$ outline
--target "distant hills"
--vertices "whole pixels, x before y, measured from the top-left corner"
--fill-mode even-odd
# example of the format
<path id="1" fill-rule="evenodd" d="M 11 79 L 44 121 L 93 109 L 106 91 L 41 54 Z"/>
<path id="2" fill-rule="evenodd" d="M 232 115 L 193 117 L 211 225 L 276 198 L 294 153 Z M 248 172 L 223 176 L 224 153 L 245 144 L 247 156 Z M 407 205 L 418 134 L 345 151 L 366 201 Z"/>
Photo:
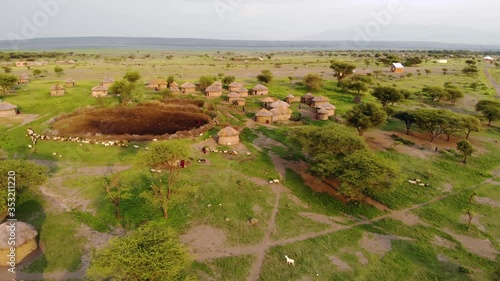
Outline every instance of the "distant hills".
<path id="1" fill-rule="evenodd" d="M 148 38 L 126 37 L 63 37 L 59 38 L 38 38 L 29 40 L 15 41 L 0 40 L 0 50 L 6 51 L 23 50 L 45 50 L 119 48 L 128 49 L 169 49 L 173 50 L 186 49 L 202 49 L 277 50 L 351 50 L 355 49 L 366 50 L 460 50 L 483 51 L 500 51 L 500 46 L 496 45 L 466 44 L 441 43 L 437 42 L 387 41 L 372 41 L 368 42 L 360 41 L 317 41 L 313 40 L 301 41 L 267 41 L 233 40 L 200 39 L 188 38 Z"/>

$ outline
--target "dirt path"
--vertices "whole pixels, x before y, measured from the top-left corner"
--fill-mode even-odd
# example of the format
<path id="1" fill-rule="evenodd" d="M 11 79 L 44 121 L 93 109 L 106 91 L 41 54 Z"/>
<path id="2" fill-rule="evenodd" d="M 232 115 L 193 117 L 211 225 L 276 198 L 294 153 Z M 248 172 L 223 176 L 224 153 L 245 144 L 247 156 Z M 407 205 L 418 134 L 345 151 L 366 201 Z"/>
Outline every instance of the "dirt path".
<path id="1" fill-rule="evenodd" d="M 484 72 L 486 77 L 495 90 L 497 94 L 496 97 L 500 99 L 500 84 L 494 79 L 489 71 L 490 67 L 491 68 L 493 67 L 486 65 L 484 68 Z"/>
<path id="2" fill-rule="evenodd" d="M 26 114 L 24 119 L 22 123 L 7 130 L 6 132 L 8 132 L 25 125 L 37 120 L 44 117 L 48 116 L 50 114 L 46 114 L 42 116 L 40 116 L 37 114 Z"/>

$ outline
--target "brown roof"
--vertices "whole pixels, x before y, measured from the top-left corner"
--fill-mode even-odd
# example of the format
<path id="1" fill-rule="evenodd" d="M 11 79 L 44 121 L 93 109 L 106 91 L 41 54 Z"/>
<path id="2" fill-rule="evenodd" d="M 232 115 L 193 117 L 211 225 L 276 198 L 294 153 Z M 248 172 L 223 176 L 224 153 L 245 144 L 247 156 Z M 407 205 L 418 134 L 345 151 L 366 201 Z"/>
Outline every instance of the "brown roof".
<path id="1" fill-rule="evenodd" d="M 238 98 L 241 96 L 239 94 L 235 92 L 232 92 L 230 93 L 226 96 L 233 98 Z"/>
<path id="2" fill-rule="evenodd" d="M 168 84 L 166 80 L 164 79 L 153 79 L 148 82 L 149 85 L 166 85 Z"/>
<path id="3" fill-rule="evenodd" d="M 217 134 L 217 136 L 221 137 L 225 137 L 238 136 L 240 133 L 232 127 L 228 126 L 220 130 Z"/>
<path id="4" fill-rule="evenodd" d="M 195 88 L 197 87 L 193 84 L 189 82 L 187 82 L 183 84 L 182 83 L 181 88 Z"/>
<path id="5" fill-rule="evenodd" d="M 269 89 L 265 86 L 261 84 L 259 84 L 255 86 L 252 90 L 257 91 L 265 91 Z"/>
<path id="6" fill-rule="evenodd" d="M 265 103 L 274 102 L 274 99 L 270 97 L 266 97 L 260 100 L 260 101 Z"/>
<path id="7" fill-rule="evenodd" d="M 223 84 L 221 82 L 217 81 L 216 81 L 211 85 L 216 85 L 222 87 Z"/>
<path id="8" fill-rule="evenodd" d="M 318 114 L 328 114 L 329 113 L 327 109 L 323 108 L 321 108 L 318 112 Z"/>
<path id="9" fill-rule="evenodd" d="M 294 95 L 290 94 L 289 95 L 288 94 L 286 98 L 295 98 Z"/>
<path id="10" fill-rule="evenodd" d="M 180 92 L 181 91 L 178 87 L 174 86 L 172 86 L 169 88 L 171 92 Z"/>
<path id="11" fill-rule="evenodd" d="M 170 86 L 174 86 L 178 87 L 180 85 L 176 82 L 174 80 L 171 84 L 170 82 Z"/>
<path id="12" fill-rule="evenodd" d="M 284 107 L 288 107 L 291 106 L 287 103 L 283 101 L 279 100 L 277 101 L 276 101 L 270 104 L 269 107 L 274 108 Z"/>
<path id="13" fill-rule="evenodd" d="M 206 88 L 205 91 L 208 92 L 222 92 L 222 88 L 219 85 L 213 84 L 212 85 Z"/>
<path id="14" fill-rule="evenodd" d="M 233 82 L 228 85 L 230 87 L 241 87 L 244 85 L 241 83 L 237 82 Z"/>
<path id="15" fill-rule="evenodd" d="M 320 108 L 329 110 L 334 109 L 335 109 L 337 108 L 333 105 L 329 103 L 325 103 L 327 104 L 322 104 L 320 107 Z"/>
<path id="16" fill-rule="evenodd" d="M 237 92 L 240 93 L 247 93 L 248 91 L 246 88 L 242 87 L 238 89 Z"/>
<path id="17" fill-rule="evenodd" d="M 274 108 L 269 111 L 274 115 L 288 115 L 292 113 L 292 110 L 288 109 L 290 108 L 282 107 L 277 107 L 279 108 Z"/>
<path id="18" fill-rule="evenodd" d="M 310 93 L 308 93 L 303 96 L 301 97 L 309 99 L 310 98 L 314 98 L 314 96 Z"/>
<path id="19" fill-rule="evenodd" d="M 71 78 L 68 78 L 64 81 L 67 83 L 75 83 L 76 81 L 75 80 Z"/>
<path id="20" fill-rule="evenodd" d="M 8 110 L 15 109 L 18 107 L 14 105 L 6 102 L 0 102 L 0 110 Z"/>
<path id="21" fill-rule="evenodd" d="M 273 116 L 273 113 L 265 109 L 262 109 L 260 110 L 254 115 L 260 117 L 264 117 Z"/>
<path id="22" fill-rule="evenodd" d="M 62 85 L 58 84 L 55 85 L 50 88 L 51 91 L 61 90 L 64 90 L 65 89 Z"/>
<path id="23" fill-rule="evenodd" d="M 31 225 L 23 222 L 17 221 L 15 224 L 15 231 L 16 245 L 19 246 L 35 238 L 38 234 L 35 228 Z M 11 247 L 8 243 L 11 232 L 9 228 L 9 222 L 5 222 L 0 225 L 0 249 L 7 249 Z"/>
<path id="24" fill-rule="evenodd" d="M 90 90 L 95 91 L 107 91 L 107 88 L 103 86 L 99 85 L 98 85 L 94 87 Z"/>
<path id="25" fill-rule="evenodd" d="M 106 76 L 101 82 L 108 83 L 113 83 L 114 81 L 114 79 Z"/>
<path id="26" fill-rule="evenodd" d="M 327 101 L 329 100 L 325 97 L 321 96 L 317 96 L 313 98 L 312 101 L 317 102 Z"/>

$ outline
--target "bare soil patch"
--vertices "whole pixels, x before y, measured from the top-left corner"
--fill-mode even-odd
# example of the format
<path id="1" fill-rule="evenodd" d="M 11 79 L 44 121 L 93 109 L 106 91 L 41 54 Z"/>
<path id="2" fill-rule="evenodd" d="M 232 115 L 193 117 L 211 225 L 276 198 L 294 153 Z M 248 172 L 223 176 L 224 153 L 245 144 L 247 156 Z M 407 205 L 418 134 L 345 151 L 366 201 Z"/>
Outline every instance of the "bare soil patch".
<path id="1" fill-rule="evenodd" d="M 438 261 L 443 262 L 449 262 L 450 260 L 447 256 L 440 254 L 438 254 L 437 257 Z"/>
<path id="2" fill-rule="evenodd" d="M 451 183 L 447 183 L 443 185 L 443 192 L 451 192 L 453 189 L 453 185 Z"/>
<path id="3" fill-rule="evenodd" d="M 412 240 L 412 239 L 404 237 L 393 236 L 389 235 L 383 235 L 372 233 L 365 233 L 363 237 L 359 242 L 359 245 L 369 252 L 380 255 L 382 256 L 391 251 L 392 247 L 392 240 Z"/>
<path id="4" fill-rule="evenodd" d="M 421 223 L 419 217 L 410 211 L 395 211 L 397 212 L 393 212 L 390 216 L 392 218 L 398 220 L 402 222 L 406 225 L 411 226 L 417 225 L 417 224 Z"/>
<path id="5" fill-rule="evenodd" d="M 359 252 L 355 252 L 355 254 L 359 261 L 362 265 L 367 265 L 369 262 L 367 258 L 365 257 L 363 253 L 358 251 Z"/>
<path id="6" fill-rule="evenodd" d="M 266 137 L 265 137 L 261 134 L 259 134 L 259 137 L 255 139 L 253 143 L 257 146 L 263 148 L 271 149 L 272 147 L 277 146 L 283 147 L 284 145 L 281 143 L 270 138 Z"/>
<path id="7" fill-rule="evenodd" d="M 495 260 L 498 253 L 498 251 L 493 248 L 491 241 L 487 239 L 483 240 L 477 239 L 462 235 L 456 234 L 446 229 L 444 231 L 456 239 L 463 245 L 465 249 L 474 254 L 493 260 Z"/>
<path id="8" fill-rule="evenodd" d="M 484 232 L 486 232 L 486 229 L 480 222 L 481 215 L 477 215 L 473 217 L 471 221 L 471 224 L 475 226 L 480 230 Z M 468 215 L 465 214 L 460 217 L 460 222 L 464 224 L 468 224 Z"/>
<path id="9" fill-rule="evenodd" d="M 303 212 L 298 214 L 301 216 L 307 218 L 320 223 L 328 224 L 332 226 L 339 226 L 338 222 L 339 223 L 346 223 L 346 219 L 342 217 L 332 217 L 314 213 L 309 213 Z"/>
<path id="10" fill-rule="evenodd" d="M 456 248 L 456 247 L 455 243 L 452 242 L 439 236 L 435 235 L 433 240 L 432 243 L 436 245 L 450 249 L 452 249 Z"/>
<path id="11" fill-rule="evenodd" d="M 483 197 L 476 197 L 478 196 L 474 197 L 475 201 L 481 204 L 482 204 L 491 205 L 489 206 L 500 208 L 500 202 L 492 199 L 491 198 Z"/>
<path id="12" fill-rule="evenodd" d="M 290 193 L 286 196 L 288 196 L 288 199 L 301 207 L 305 209 L 308 209 L 309 207 L 309 205 L 303 202 L 296 196 L 291 193 Z"/>
<path id="13" fill-rule="evenodd" d="M 181 241 L 189 246 L 190 251 L 194 254 L 212 252 L 218 249 L 222 248 L 226 240 L 226 236 L 223 231 L 207 225 L 199 225 L 192 228 L 185 234 L 181 236 Z"/>
<path id="14" fill-rule="evenodd" d="M 350 271 L 352 270 L 350 266 L 345 262 L 343 261 L 339 258 L 335 256 L 329 256 L 329 260 L 335 265 L 337 266 L 340 271 Z"/>

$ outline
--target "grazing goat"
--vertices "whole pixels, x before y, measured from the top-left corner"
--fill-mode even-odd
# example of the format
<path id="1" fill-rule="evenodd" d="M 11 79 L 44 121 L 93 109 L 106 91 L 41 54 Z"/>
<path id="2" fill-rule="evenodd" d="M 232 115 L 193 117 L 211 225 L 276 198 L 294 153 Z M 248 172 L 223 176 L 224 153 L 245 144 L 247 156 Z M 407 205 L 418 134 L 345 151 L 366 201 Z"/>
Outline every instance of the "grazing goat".
<path id="1" fill-rule="evenodd" d="M 139 149 L 139 146 L 137 145 L 132 146 L 137 149 Z"/>
<path id="2" fill-rule="evenodd" d="M 281 183 L 280 182 L 278 179 L 274 179 L 273 182 L 277 184 Z"/>
<path id="3" fill-rule="evenodd" d="M 286 254 L 285 256 L 287 264 L 287 265 L 291 265 L 295 266 L 295 261 L 287 256 Z"/>
<path id="4" fill-rule="evenodd" d="M 206 163 L 206 159 L 199 159 L 198 162 L 201 163 Z"/>
<path id="5" fill-rule="evenodd" d="M 417 181 L 412 180 L 408 180 L 409 183 L 413 185 L 416 185 L 417 183 Z"/>
<path id="6" fill-rule="evenodd" d="M 425 183 L 419 183 L 419 186 L 424 187 L 425 185 Z"/>

